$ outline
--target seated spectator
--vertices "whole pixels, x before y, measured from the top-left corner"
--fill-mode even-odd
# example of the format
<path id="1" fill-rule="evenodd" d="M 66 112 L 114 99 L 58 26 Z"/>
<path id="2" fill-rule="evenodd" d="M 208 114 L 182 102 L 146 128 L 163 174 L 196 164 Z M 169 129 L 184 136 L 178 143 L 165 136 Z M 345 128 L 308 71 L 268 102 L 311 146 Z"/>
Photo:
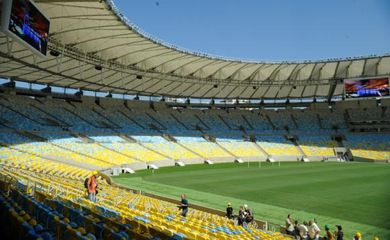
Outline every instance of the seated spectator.
<path id="1" fill-rule="evenodd" d="M 320 233 L 320 229 L 314 220 L 310 220 L 309 223 L 309 235 L 310 239 L 315 240 L 319 240 Z"/>
<path id="2" fill-rule="evenodd" d="M 343 240 L 343 233 L 342 226 L 340 225 L 336 225 L 337 229 L 337 230 L 334 235 L 335 235 L 336 239 L 337 240 Z"/>
<path id="3" fill-rule="evenodd" d="M 286 233 L 289 235 L 294 235 L 294 230 L 293 219 L 292 221 L 291 216 L 292 215 L 288 214 L 286 220 L 285 219 L 286 229 Z"/>
<path id="4" fill-rule="evenodd" d="M 323 239 L 326 240 L 334 240 L 334 236 L 330 231 L 330 227 L 327 223 L 325 226 L 325 228 L 326 234 Z"/>
<path id="5" fill-rule="evenodd" d="M 234 217 L 233 213 L 233 209 L 231 205 L 231 203 L 228 203 L 226 210 L 226 217 L 229 219 L 233 219 Z"/>

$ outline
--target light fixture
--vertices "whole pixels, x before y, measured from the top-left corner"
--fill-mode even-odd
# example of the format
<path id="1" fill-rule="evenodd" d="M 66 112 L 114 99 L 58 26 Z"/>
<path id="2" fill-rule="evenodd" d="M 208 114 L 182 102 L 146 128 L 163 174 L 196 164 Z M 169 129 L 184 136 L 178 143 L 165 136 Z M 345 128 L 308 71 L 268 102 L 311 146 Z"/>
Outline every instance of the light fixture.
<path id="1" fill-rule="evenodd" d="M 83 92 L 80 88 L 79 91 L 77 91 L 74 95 L 78 97 L 82 96 L 83 94 Z"/>
<path id="2" fill-rule="evenodd" d="M 10 88 L 15 88 L 16 84 L 13 80 L 9 80 L 11 81 L 1 84 L 5 87 Z"/>
<path id="3" fill-rule="evenodd" d="M 47 86 L 41 89 L 41 92 L 47 93 L 51 93 L 51 89 L 52 90 L 50 86 L 48 84 Z"/>
<path id="4" fill-rule="evenodd" d="M 56 50 L 51 50 L 49 53 L 50 55 L 54 57 L 58 57 L 60 54 L 60 52 Z"/>
<path id="5" fill-rule="evenodd" d="M 101 71 L 102 70 L 102 66 L 100 65 L 95 65 L 95 69 L 99 71 Z"/>

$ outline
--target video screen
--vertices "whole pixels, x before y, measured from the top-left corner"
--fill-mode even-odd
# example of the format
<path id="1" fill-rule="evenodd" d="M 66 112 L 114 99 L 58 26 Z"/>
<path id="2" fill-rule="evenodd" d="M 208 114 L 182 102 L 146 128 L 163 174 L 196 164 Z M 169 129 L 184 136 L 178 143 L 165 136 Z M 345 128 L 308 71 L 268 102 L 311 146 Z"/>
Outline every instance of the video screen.
<path id="1" fill-rule="evenodd" d="M 348 80 L 344 80 L 345 94 L 346 98 L 372 97 L 382 97 L 389 96 L 389 78 L 387 77 L 385 78 L 366 79 Z"/>
<path id="2" fill-rule="evenodd" d="M 8 27 L 8 30 L 32 47 L 41 53 L 41 54 L 46 55 L 47 50 L 49 29 L 50 21 L 39 11 L 35 5 L 28 0 L 13 0 L 12 3 L 11 10 Z"/>

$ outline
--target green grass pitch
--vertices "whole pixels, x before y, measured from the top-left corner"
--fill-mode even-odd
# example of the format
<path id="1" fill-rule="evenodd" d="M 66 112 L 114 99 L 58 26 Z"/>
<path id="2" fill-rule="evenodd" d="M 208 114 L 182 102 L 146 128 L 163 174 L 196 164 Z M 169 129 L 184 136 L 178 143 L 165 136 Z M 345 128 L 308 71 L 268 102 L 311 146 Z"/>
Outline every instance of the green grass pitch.
<path id="1" fill-rule="evenodd" d="M 305 220 L 316 218 L 324 234 L 324 224 L 342 224 L 347 239 L 352 239 L 353 233 L 361 230 L 365 239 L 371 239 L 376 233 L 382 239 L 390 239 L 390 164 L 360 163 L 292 163 L 282 162 L 280 167 L 277 163 L 272 164 L 263 162 L 259 169 L 259 163 L 251 162 L 248 168 L 248 163 L 240 164 L 227 163 L 210 165 L 190 165 L 183 167 L 173 167 L 161 168 L 153 172 L 149 170 L 140 171 L 135 174 L 122 175 L 114 178 L 114 182 L 122 185 L 167 197 L 178 199 L 181 193 L 187 194 L 189 201 L 195 204 L 221 210 L 225 209 L 227 202 L 231 202 L 237 211 L 239 205 L 248 204 L 254 212 L 257 219 L 283 225 L 287 214 L 291 213 L 294 219 Z"/>

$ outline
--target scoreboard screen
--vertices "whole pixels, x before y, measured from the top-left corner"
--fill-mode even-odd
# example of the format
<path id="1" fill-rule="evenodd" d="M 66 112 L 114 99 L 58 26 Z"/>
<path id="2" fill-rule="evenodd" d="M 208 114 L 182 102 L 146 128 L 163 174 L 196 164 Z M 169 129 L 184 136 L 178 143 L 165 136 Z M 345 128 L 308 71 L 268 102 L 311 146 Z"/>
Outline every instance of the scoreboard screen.
<path id="1" fill-rule="evenodd" d="M 348 79 L 344 80 L 345 96 L 347 98 L 373 97 L 384 97 L 389 96 L 389 78 L 387 77 L 384 77 L 380 78 L 376 78 L 354 79 Z"/>
<path id="2" fill-rule="evenodd" d="M 2 6 L 3 10 L 2 19 L 2 30 L 6 33 L 37 53 L 41 55 L 46 56 L 48 44 L 48 38 L 50 23 L 50 21 L 31 0 L 4 0 Z"/>

